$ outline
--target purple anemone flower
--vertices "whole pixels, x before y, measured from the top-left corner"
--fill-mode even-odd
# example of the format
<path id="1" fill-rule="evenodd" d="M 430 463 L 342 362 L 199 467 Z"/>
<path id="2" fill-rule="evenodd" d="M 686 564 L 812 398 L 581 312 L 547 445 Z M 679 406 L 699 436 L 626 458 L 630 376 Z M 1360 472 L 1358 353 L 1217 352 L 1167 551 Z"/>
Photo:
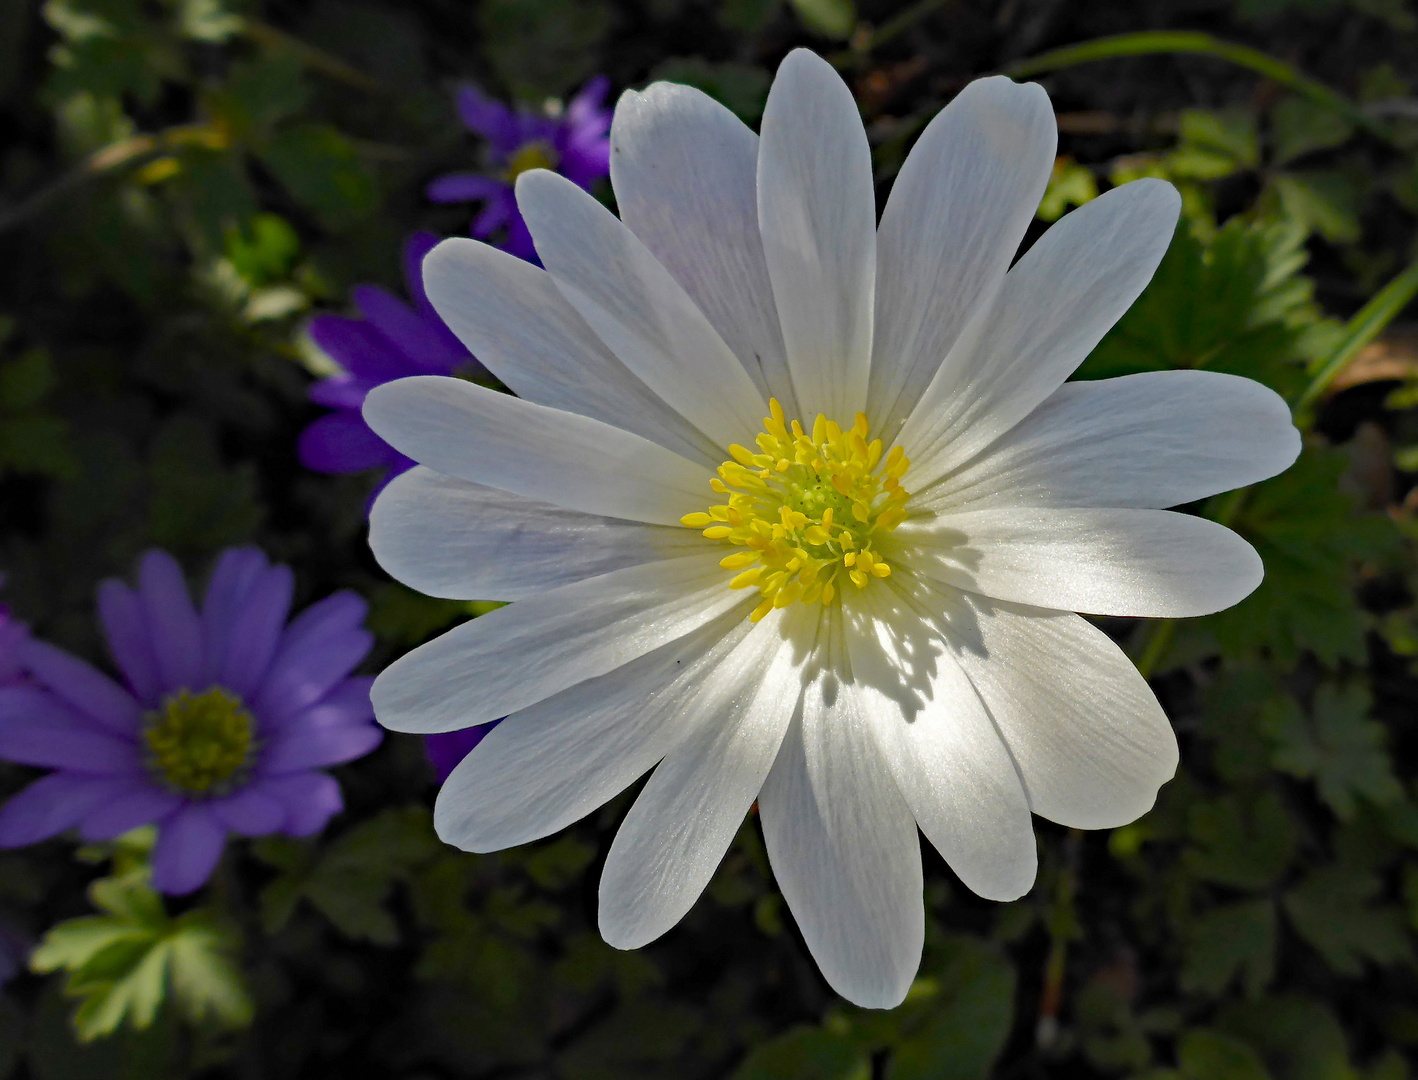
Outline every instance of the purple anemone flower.
<path id="1" fill-rule="evenodd" d="M 539 264 L 532 238 L 516 206 L 514 187 L 517 175 L 532 168 L 551 168 L 587 191 L 609 172 L 611 110 L 602 106 L 610 85 L 608 78 L 601 76 L 591 80 L 559 113 L 539 114 L 510 108 L 467 86 L 459 91 L 457 105 L 464 125 L 487 141 L 489 171 L 495 173 L 455 173 L 433 180 L 426 190 L 427 198 L 440 203 L 485 202 L 472 224 L 471 234 L 485 240 L 504 229 L 501 247 L 520 258 Z"/>
<path id="2" fill-rule="evenodd" d="M 307 331 L 318 346 L 342 367 L 342 372 L 315 384 L 308 393 L 312 401 L 335 410 L 308 425 L 298 439 L 297 452 L 302 465 L 317 472 L 344 474 L 385 467 L 385 482 L 415 464 L 377 437 L 364 422 L 360 411 L 366 394 L 377 385 L 407 376 L 483 370 L 437 315 L 423 290 L 420 268 L 423 258 L 440 239 L 428 232 L 418 232 L 406 242 L 404 250 L 405 278 L 414 303 L 412 307 L 378 285 L 359 285 L 351 293 L 362 319 L 322 314 L 311 320 Z"/>
<path id="3" fill-rule="evenodd" d="M 435 775 L 436 782 L 441 785 L 467 754 L 473 750 L 501 720 L 490 723 L 468 728 L 426 735 L 424 737 L 426 755 Z"/>
<path id="4" fill-rule="evenodd" d="M 25 682 L 23 658 L 23 647 L 28 638 L 29 631 L 27 625 L 13 617 L 5 605 L 0 604 L 0 688 Z"/>
<path id="5" fill-rule="evenodd" d="M 20 649 L 33 685 L 0 688 L 0 759 L 57 770 L 31 784 L 0 809 L 0 847 L 31 844 L 75 827 L 86 841 L 108 840 L 144 824 L 157 824 L 152 881 L 161 892 L 185 895 L 206 882 L 229 835 L 313 835 L 343 806 L 338 783 L 323 768 L 362 756 L 380 742 L 381 732 L 372 722 L 368 678 L 349 676 L 373 644 L 362 624 L 367 605 L 350 591 L 336 593 L 312 605 L 287 624 L 294 582 L 290 568 L 270 565 L 259 549 L 227 549 L 216 565 L 200 610 L 194 605 L 177 561 L 163 551 L 150 551 L 140 562 L 138 588 L 108 580 L 98 590 L 99 617 L 123 685 L 55 646 L 30 638 Z"/>

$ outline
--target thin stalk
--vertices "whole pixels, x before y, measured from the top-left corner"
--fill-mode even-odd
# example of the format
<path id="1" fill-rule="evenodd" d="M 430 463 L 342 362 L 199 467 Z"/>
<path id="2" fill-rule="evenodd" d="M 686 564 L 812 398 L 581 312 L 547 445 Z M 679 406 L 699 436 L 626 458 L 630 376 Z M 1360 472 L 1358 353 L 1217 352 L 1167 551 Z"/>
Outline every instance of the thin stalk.
<path id="1" fill-rule="evenodd" d="M 1205 33 L 1185 31 L 1156 31 L 1116 35 L 1061 48 L 1021 61 L 1006 68 L 1004 73 L 1018 78 L 1105 59 L 1160 54 L 1192 54 L 1212 57 L 1250 69 L 1306 98 L 1343 116 L 1357 127 L 1388 141 L 1393 141 L 1393 133 L 1387 124 L 1322 83 L 1307 76 L 1288 63 L 1251 47 L 1222 40 Z"/>
<path id="2" fill-rule="evenodd" d="M 263 47 L 294 52 L 306 67 L 330 78 L 367 92 L 376 93 L 384 89 L 379 82 L 357 68 L 341 59 L 261 20 L 248 17 L 243 19 L 242 31 L 250 40 Z"/>
<path id="3" fill-rule="evenodd" d="M 1388 326 L 1418 294 L 1418 261 L 1415 261 L 1377 293 L 1347 322 L 1344 336 L 1339 345 L 1321 365 L 1310 383 L 1295 403 L 1296 413 L 1305 413 L 1356 355 Z"/>

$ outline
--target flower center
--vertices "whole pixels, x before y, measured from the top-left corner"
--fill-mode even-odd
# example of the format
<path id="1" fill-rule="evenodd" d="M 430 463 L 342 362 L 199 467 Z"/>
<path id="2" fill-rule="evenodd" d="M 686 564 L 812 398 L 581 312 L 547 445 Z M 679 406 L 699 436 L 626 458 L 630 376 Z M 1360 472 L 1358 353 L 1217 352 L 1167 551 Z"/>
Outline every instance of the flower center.
<path id="1" fill-rule="evenodd" d="M 869 441 L 868 418 L 861 412 L 846 431 L 820 413 L 808 433 L 796 419 L 787 426 L 781 405 L 774 399 L 757 440 L 758 454 L 738 444 L 728 447 L 734 460 L 723 463 L 711 485 L 715 491 L 728 496 L 727 503 L 682 517 L 682 525 L 702 530 L 705 537 L 746 548 L 721 560 L 723 568 L 739 571 L 729 584 L 734 590 L 756 586 L 763 598 L 750 617 L 755 623 L 776 607 L 783 608 L 794 602 L 831 604 L 847 580 L 862 589 L 874 578 L 886 578 L 892 570 L 879 554 L 879 540 L 903 521 L 908 493 L 899 484 L 910 464 L 899 445 L 884 456 L 880 438 Z"/>
<path id="2" fill-rule="evenodd" d="M 254 720 L 237 696 L 218 686 L 195 695 L 184 689 L 168 696 L 160 709 L 145 715 L 143 736 L 147 746 L 147 763 L 152 773 L 170 788 L 187 795 L 223 794 L 231 788 L 229 783 L 248 763 L 254 743 Z"/>
<path id="3" fill-rule="evenodd" d="M 519 175 L 529 170 L 541 168 L 554 169 L 559 161 L 559 156 L 554 148 L 544 140 L 537 140 L 521 145 L 508 160 L 507 168 L 504 174 L 505 183 L 513 184 Z"/>

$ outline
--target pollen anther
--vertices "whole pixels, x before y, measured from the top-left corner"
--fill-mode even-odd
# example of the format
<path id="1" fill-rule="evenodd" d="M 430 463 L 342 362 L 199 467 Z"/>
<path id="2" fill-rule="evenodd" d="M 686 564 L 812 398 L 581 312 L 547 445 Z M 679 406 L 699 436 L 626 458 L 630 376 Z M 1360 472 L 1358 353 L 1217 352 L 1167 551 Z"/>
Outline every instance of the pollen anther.
<path id="1" fill-rule="evenodd" d="M 761 600 L 749 617 L 756 622 L 773 610 L 796 602 L 831 604 L 841 591 L 842 579 L 859 589 L 892 573 L 879 548 L 884 537 L 904 520 L 909 493 L 899 485 L 910 464 L 899 445 L 884 453 L 882 439 L 871 439 L 867 417 L 859 412 L 846 430 L 819 413 L 808 432 L 798 420 L 788 421 L 778 400 L 773 399 L 761 433 L 753 441 L 759 453 L 739 444 L 728 447 L 732 460 L 724 462 L 710 485 L 727 501 L 681 518 L 683 526 L 700 530 L 706 538 L 744 548 L 721 559 L 720 566 L 736 573 L 729 585 L 734 589 L 758 588 Z"/>

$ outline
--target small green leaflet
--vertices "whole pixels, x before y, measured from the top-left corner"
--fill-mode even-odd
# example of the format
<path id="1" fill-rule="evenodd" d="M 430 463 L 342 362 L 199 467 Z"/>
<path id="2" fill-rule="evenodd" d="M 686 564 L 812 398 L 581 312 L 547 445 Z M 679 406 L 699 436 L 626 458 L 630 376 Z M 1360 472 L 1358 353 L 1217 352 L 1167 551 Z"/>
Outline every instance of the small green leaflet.
<path id="1" fill-rule="evenodd" d="M 63 921 L 51 928 L 30 958 L 35 972 L 67 971 L 66 993 L 82 1000 L 72 1019 L 77 1035 L 85 1041 L 112 1034 L 125 1022 L 139 1030 L 151 1026 L 168 997 L 190 1021 L 236 1028 L 250 1023 L 255 1009 L 235 959 L 240 947 L 239 937 L 212 909 L 198 908 L 172 919 L 149 884 L 145 870 L 95 881 L 89 891 L 94 905 L 106 913 Z"/>

